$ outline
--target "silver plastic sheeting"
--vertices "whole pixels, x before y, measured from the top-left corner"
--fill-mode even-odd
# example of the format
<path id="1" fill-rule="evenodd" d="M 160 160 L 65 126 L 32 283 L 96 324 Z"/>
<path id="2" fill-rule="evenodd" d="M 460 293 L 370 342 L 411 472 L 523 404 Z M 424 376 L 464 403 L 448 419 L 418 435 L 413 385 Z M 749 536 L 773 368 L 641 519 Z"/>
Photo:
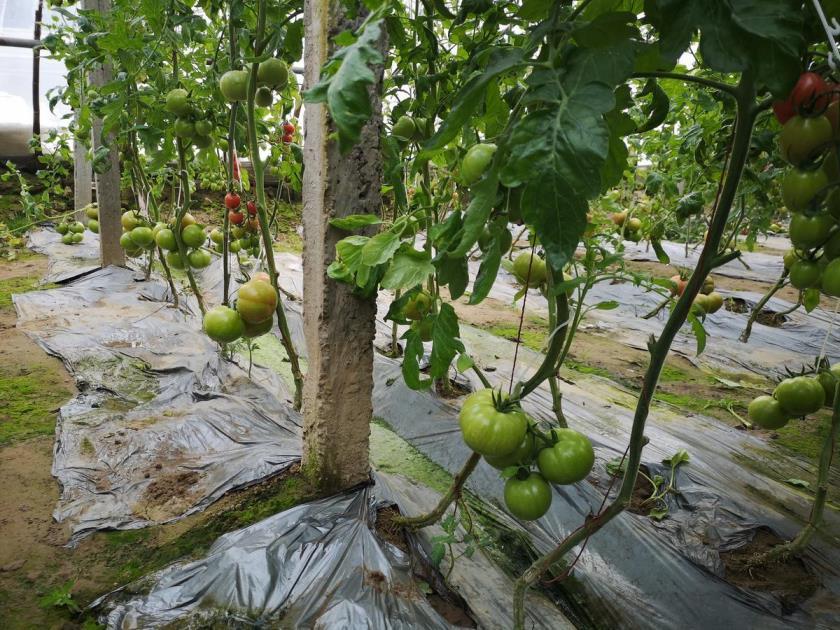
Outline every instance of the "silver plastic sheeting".
<path id="1" fill-rule="evenodd" d="M 220 357 L 218 346 L 202 333 L 196 305 L 187 301 L 182 311 L 168 304 L 166 285 L 158 280 L 138 284 L 131 270 L 112 267 L 91 273 L 61 288 L 15 296 L 20 328 L 50 354 L 60 357 L 76 381 L 80 394 L 59 411 L 53 472 L 63 489 L 53 517 L 68 524 L 75 537 L 101 528 L 135 528 L 168 521 L 202 509 L 232 489 L 242 487 L 282 471 L 300 457 L 300 418 L 285 401 L 289 393 L 279 376 L 257 367 L 252 380 L 242 368 Z"/>
<path id="2" fill-rule="evenodd" d="M 368 487 L 293 508 L 253 525 L 220 537 L 201 560 L 173 565 L 148 579 L 153 585 L 147 595 L 133 596 L 130 589 L 112 594 L 95 604 L 109 609 L 105 620 L 109 629 L 157 628 L 179 619 L 189 627 L 207 627 L 213 620 L 226 627 L 246 626 L 332 629 L 343 628 L 446 629 L 452 627 L 429 605 L 412 576 L 409 556 L 393 545 L 380 540 L 372 530 L 375 503 Z"/>
<path id="3" fill-rule="evenodd" d="M 61 236 L 53 230 L 39 229 L 28 233 L 27 246 L 34 251 L 48 256 L 48 270 L 42 282 L 47 283 L 61 283 L 99 269 L 100 244 L 99 235 L 85 230 L 83 241 L 77 244 L 69 245 L 61 243 Z"/>

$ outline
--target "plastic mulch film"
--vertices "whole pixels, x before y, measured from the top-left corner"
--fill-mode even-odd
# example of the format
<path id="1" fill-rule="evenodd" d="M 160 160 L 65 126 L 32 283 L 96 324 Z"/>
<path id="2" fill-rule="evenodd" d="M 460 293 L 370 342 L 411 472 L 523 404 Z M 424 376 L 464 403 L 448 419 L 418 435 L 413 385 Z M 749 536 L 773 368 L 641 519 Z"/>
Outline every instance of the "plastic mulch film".
<path id="1" fill-rule="evenodd" d="M 101 528 L 132 528 L 169 521 L 203 508 L 232 489 L 245 486 L 285 469 L 300 457 L 300 417 L 285 402 L 289 392 L 281 379 L 268 369 L 255 368 L 252 380 L 241 367 L 220 357 L 218 347 L 202 333 L 196 305 L 187 301 L 182 311 L 168 304 L 166 284 L 158 280 L 137 283 L 131 270 L 113 267 L 96 271 L 60 288 L 14 296 L 20 328 L 51 355 L 59 357 L 74 377 L 80 393 L 59 411 L 53 472 L 62 486 L 61 498 L 54 515 L 58 521 L 66 521 L 75 536 Z"/>
<path id="2" fill-rule="evenodd" d="M 103 611 L 101 619 L 112 629 L 155 628 L 177 621 L 180 627 L 265 627 L 337 629 L 344 628 L 444 629 L 462 627 L 457 618 L 447 618 L 427 601 L 415 572 L 417 554 L 410 554 L 379 537 L 375 530 L 376 508 L 387 503 L 406 501 L 415 507 L 430 508 L 438 496 L 399 477 L 377 476 L 377 484 L 292 508 L 251 526 L 220 537 L 201 560 L 178 563 L 125 588 L 106 595 L 92 605 Z M 466 598 L 470 611 L 482 628 L 510 628 L 510 581 L 485 557 L 477 554 L 460 565 L 460 573 L 449 576 Z M 538 598 L 529 614 L 529 627 L 559 630 L 572 627 L 556 607 Z M 422 555 L 423 546 L 435 532 L 425 532 L 425 539 L 414 541 Z"/>
<path id="3" fill-rule="evenodd" d="M 49 256 L 47 273 L 43 279 L 43 283 L 60 283 L 90 272 L 99 268 L 100 245 L 99 235 L 85 230 L 83 242 L 77 244 L 69 245 L 61 243 L 61 236 L 52 230 L 40 229 L 27 233 L 27 246 L 34 251 Z"/>

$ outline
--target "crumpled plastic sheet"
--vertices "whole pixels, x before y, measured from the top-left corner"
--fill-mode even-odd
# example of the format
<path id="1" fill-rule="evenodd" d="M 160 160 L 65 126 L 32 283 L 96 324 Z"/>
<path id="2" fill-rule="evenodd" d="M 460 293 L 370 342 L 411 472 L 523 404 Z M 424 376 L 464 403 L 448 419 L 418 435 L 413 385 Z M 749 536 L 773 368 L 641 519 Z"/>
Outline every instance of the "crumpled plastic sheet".
<path id="1" fill-rule="evenodd" d="M 109 629 L 157 628 L 177 621 L 180 627 L 208 627 L 214 622 L 228 627 L 363 628 L 445 629 L 459 627 L 448 622 L 427 602 L 414 575 L 415 558 L 379 537 L 374 530 L 377 507 L 394 503 L 430 509 L 439 496 L 400 477 L 375 472 L 375 484 L 289 509 L 248 527 L 220 537 L 201 560 L 176 563 L 133 584 L 113 592 L 92 603 Z M 512 626 L 509 597 L 512 581 L 480 553 L 464 559 L 449 578 L 460 592 L 468 596 L 469 610 L 483 628 L 505 630 Z M 528 627 L 547 630 L 573 628 L 563 614 L 544 598 L 535 598 L 528 612 Z M 412 550 L 427 566 L 431 537 L 443 532 L 432 529 L 411 538 Z"/>
<path id="2" fill-rule="evenodd" d="M 40 229 L 28 233 L 27 245 L 31 250 L 49 256 L 47 273 L 43 279 L 43 283 L 60 283 L 93 271 L 99 268 L 100 244 L 99 235 L 86 231 L 81 243 L 70 245 L 62 244 L 61 236 L 52 230 Z"/>
<path id="3" fill-rule="evenodd" d="M 53 517 L 68 523 L 75 539 L 93 530 L 107 528 L 135 528 L 168 521 L 202 509 L 232 489 L 243 487 L 283 470 L 300 458 L 300 416 L 286 403 L 290 393 L 281 379 L 268 369 L 254 368 L 252 380 L 240 366 L 220 358 L 218 346 L 202 333 L 196 304 L 185 298 L 181 311 L 168 304 L 168 288 L 159 279 L 138 283 L 133 270 L 111 267 L 88 274 L 60 288 L 14 296 L 20 328 L 49 353 L 60 358 L 74 377 L 80 393 L 59 411 L 53 471 L 61 486 L 61 497 Z M 51 257 L 61 260 L 65 252 L 51 251 Z"/>
<path id="4" fill-rule="evenodd" d="M 722 568 L 719 551 L 750 541 L 757 527 L 766 525 L 783 538 L 792 538 L 807 519 L 811 502 L 791 487 L 758 471 L 761 465 L 777 470 L 782 478 L 814 472 L 816 464 L 771 450 L 760 438 L 696 414 L 686 418 L 663 406 L 654 406 L 645 434 L 650 440 L 644 451 L 644 462 L 654 474 L 662 469 L 661 461 L 683 447 L 690 453 L 690 462 L 677 469 L 678 500 L 669 500 L 670 515 L 660 524 L 643 515 L 623 513 L 591 538 L 574 571 L 576 587 L 581 589 L 586 602 L 575 613 L 597 627 L 644 628 L 680 627 L 695 628 L 723 628 L 746 627 L 785 628 L 838 627 L 840 615 L 831 603 L 840 595 L 840 546 L 831 532 L 838 532 L 840 516 L 829 510 L 823 528 L 803 558 L 824 581 L 820 591 L 795 613 L 783 616 L 780 603 L 769 595 L 737 588 L 720 579 Z M 628 441 L 635 397 L 616 388 L 611 382 L 596 376 L 584 376 L 574 383 L 561 382 L 565 412 L 572 427 L 585 432 L 593 440 L 597 462 L 587 482 L 554 488 L 554 500 L 548 514 L 536 522 L 520 524 L 540 553 L 546 552 L 598 509 L 610 481 L 604 464 L 621 456 Z M 450 401 L 408 389 L 399 377 L 399 363 L 378 356 L 374 412 L 390 423 L 398 434 L 452 474 L 469 458 L 469 450 L 460 439 L 457 418 L 459 401 Z M 461 331 L 467 345 L 483 366 L 490 362 L 497 370 L 487 375 L 495 382 L 505 382 L 510 373 L 511 343 L 465 327 Z M 503 479 L 482 461 L 466 485 L 481 498 L 502 503 Z M 549 388 L 541 387 L 523 402 L 524 409 L 537 418 L 552 418 Z M 533 371 L 541 356 L 520 347 L 519 366 Z M 840 481 L 835 470 L 831 480 L 835 487 Z"/>

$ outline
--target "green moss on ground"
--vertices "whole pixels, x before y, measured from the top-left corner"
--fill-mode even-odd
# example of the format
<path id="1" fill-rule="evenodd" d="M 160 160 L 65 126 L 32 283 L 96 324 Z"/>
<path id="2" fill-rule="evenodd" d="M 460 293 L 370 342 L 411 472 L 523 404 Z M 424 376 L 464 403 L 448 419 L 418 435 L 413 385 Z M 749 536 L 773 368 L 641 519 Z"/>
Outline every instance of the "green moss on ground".
<path id="1" fill-rule="evenodd" d="M 526 347 L 539 352 L 544 351 L 547 338 L 547 329 L 537 329 L 530 327 L 523 327 L 520 338 L 522 344 Z M 495 325 L 485 329 L 490 333 L 496 336 L 504 338 L 514 342 L 517 340 L 518 330 L 518 326 L 499 325 Z"/>
<path id="2" fill-rule="evenodd" d="M 823 444 L 828 435 L 830 426 L 830 413 L 826 411 L 815 415 L 808 416 L 803 419 L 796 418 L 792 420 L 785 426 L 776 430 L 778 437 L 772 444 L 786 448 L 815 462 L 819 459 Z M 840 453 L 840 443 L 835 451 Z"/>
<path id="3" fill-rule="evenodd" d="M 6 366 L 0 369 L 0 401 L 4 401 L 0 408 L 0 445 L 39 435 L 45 435 L 54 433 L 57 408 L 72 395 L 54 369 L 40 365 L 34 365 L 30 367 Z"/>
<path id="4" fill-rule="evenodd" d="M 40 276 L 24 276 L 8 278 L 0 281 L 0 309 L 13 308 L 12 295 L 17 294 L 24 293 L 35 290 L 41 290 L 57 286 L 53 284 L 40 285 Z"/>
<path id="5" fill-rule="evenodd" d="M 387 473 L 399 474 L 429 487 L 439 492 L 445 492 L 451 483 L 452 477 L 449 473 L 425 456 L 396 434 L 384 420 L 376 418 L 371 424 L 370 458 L 374 467 Z"/>

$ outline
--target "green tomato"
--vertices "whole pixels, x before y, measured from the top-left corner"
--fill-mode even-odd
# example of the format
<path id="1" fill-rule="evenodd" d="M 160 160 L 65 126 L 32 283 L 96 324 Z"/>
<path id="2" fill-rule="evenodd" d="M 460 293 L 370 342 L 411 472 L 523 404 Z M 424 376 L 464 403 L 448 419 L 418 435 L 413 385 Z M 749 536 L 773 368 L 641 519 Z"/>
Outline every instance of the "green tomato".
<path id="1" fill-rule="evenodd" d="M 825 405 L 830 407 L 833 406 L 835 394 L 835 389 L 837 384 L 840 379 L 840 363 L 830 367 L 829 371 L 820 372 L 818 375 L 818 379 L 825 392 Z"/>
<path id="2" fill-rule="evenodd" d="M 205 243 L 207 237 L 202 228 L 196 224 L 192 224 L 187 226 L 182 230 L 181 237 L 186 246 L 192 248 L 197 248 L 201 246 Z"/>
<path id="3" fill-rule="evenodd" d="M 423 117 L 418 117 L 414 119 L 415 128 L 415 132 L 412 139 L 418 142 L 423 141 L 426 137 L 427 118 Z"/>
<path id="4" fill-rule="evenodd" d="M 822 281 L 822 290 L 826 295 L 834 297 L 840 297 L 840 258 L 834 258 L 826 267 L 823 272 Z"/>
<path id="5" fill-rule="evenodd" d="M 85 214 L 88 219 L 98 220 L 99 216 L 98 208 L 96 204 L 92 203 L 84 208 Z"/>
<path id="6" fill-rule="evenodd" d="M 840 231 L 836 231 L 825 244 L 823 248 L 824 256 L 827 260 L 832 260 L 840 257 Z"/>
<path id="7" fill-rule="evenodd" d="M 202 119 L 195 122 L 194 127 L 196 134 L 200 136 L 209 136 L 212 131 L 212 125 L 210 121 Z"/>
<path id="8" fill-rule="evenodd" d="M 178 116 L 186 116 L 191 113 L 191 109 L 188 92 L 185 89 L 177 88 L 172 90 L 166 95 L 165 104 L 165 110 Z"/>
<path id="9" fill-rule="evenodd" d="M 63 244 L 70 245 L 74 243 L 73 237 L 73 233 L 67 232 L 62 235 L 62 236 L 61 240 Z"/>
<path id="10" fill-rule="evenodd" d="M 533 255 L 529 252 L 522 252 L 515 258 L 513 266 L 514 274 L 518 282 L 523 285 L 527 284 L 530 288 L 536 288 L 543 284 L 546 278 L 547 272 L 546 264 L 544 260 L 535 254 Z"/>
<path id="11" fill-rule="evenodd" d="M 724 299 L 722 295 L 715 291 L 713 291 L 706 296 L 706 302 L 705 309 L 707 313 L 712 314 L 718 311 L 722 308 L 724 303 Z"/>
<path id="12" fill-rule="evenodd" d="M 166 253 L 165 258 L 168 266 L 173 269 L 182 270 L 186 268 L 186 264 L 184 259 L 179 252 L 175 251 L 170 251 Z"/>
<path id="13" fill-rule="evenodd" d="M 255 97 L 255 104 L 260 107 L 270 107 L 273 102 L 273 96 L 271 90 L 267 87 L 261 87 L 256 90 Z"/>
<path id="14" fill-rule="evenodd" d="M 752 400 L 748 407 L 748 415 L 750 420 L 755 424 L 764 429 L 777 429 L 783 427 L 790 420 L 790 415 L 786 413 L 779 402 L 771 396 L 763 395 Z"/>
<path id="15" fill-rule="evenodd" d="M 265 85 L 280 90 L 284 88 L 288 82 L 288 69 L 285 63 L 281 59 L 273 58 L 269 58 L 259 64 L 257 72 L 257 79 L 258 85 Z"/>
<path id="16" fill-rule="evenodd" d="M 174 232 L 168 228 L 164 228 L 159 230 L 155 238 L 156 244 L 164 250 L 173 251 L 177 250 L 177 244 Z"/>
<path id="17" fill-rule="evenodd" d="M 784 411 L 791 416 L 801 416 L 816 412 L 822 407 L 825 401 L 825 392 L 818 379 L 801 376 L 783 380 L 774 391 L 773 396 L 779 403 Z"/>
<path id="18" fill-rule="evenodd" d="M 248 73 L 244 70 L 231 70 L 224 73 L 220 79 L 219 84 L 220 90 L 225 100 L 229 102 L 242 101 L 247 100 Z"/>
<path id="19" fill-rule="evenodd" d="M 789 163 L 798 166 L 822 150 L 831 140 L 833 136 L 833 131 L 830 121 L 823 115 L 805 118 L 797 115 L 787 121 L 779 135 L 779 142 L 782 155 Z"/>
<path id="20" fill-rule="evenodd" d="M 518 408 L 502 411 L 496 408 L 493 390 L 488 388 L 473 393 L 465 399 L 459 414 L 459 422 L 464 441 L 472 450 L 482 455 L 496 457 L 508 455 L 517 449 L 525 436 L 528 424 L 526 415 Z"/>
<path id="21" fill-rule="evenodd" d="M 236 309 L 244 322 L 251 324 L 256 324 L 271 318 L 277 306 L 278 298 L 277 293 L 271 283 L 260 279 L 251 279 L 239 288 L 236 305 Z"/>
<path id="22" fill-rule="evenodd" d="M 188 253 L 187 257 L 189 265 L 193 268 L 198 269 L 202 269 L 208 267 L 212 261 L 212 257 L 210 253 L 202 249 L 194 249 Z"/>
<path id="23" fill-rule="evenodd" d="M 415 122 L 410 116 L 405 115 L 400 117 L 392 127 L 392 135 L 402 140 L 411 140 L 416 134 L 417 130 Z"/>
<path id="24" fill-rule="evenodd" d="M 192 142 L 194 146 L 200 149 L 204 149 L 209 148 L 212 144 L 212 140 L 209 136 L 196 135 L 192 138 Z"/>
<path id="25" fill-rule="evenodd" d="M 240 252 L 241 248 L 241 246 L 239 240 L 232 240 L 229 244 L 229 248 L 230 252 L 235 253 L 236 253 Z"/>
<path id="26" fill-rule="evenodd" d="M 119 243 L 122 248 L 126 250 L 130 250 L 137 249 L 138 247 L 131 238 L 131 232 L 123 232 L 119 239 Z"/>
<path id="27" fill-rule="evenodd" d="M 261 336 L 270 332 L 274 322 L 273 317 L 270 317 L 265 320 L 256 324 L 250 324 L 245 321 L 243 337 L 247 338 L 253 338 Z"/>
<path id="28" fill-rule="evenodd" d="M 406 302 L 403 311 L 404 316 L 408 319 L 413 320 L 420 320 L 424 318 L 427 313 L 431 310 L 432 304 L 432 296 L 425 291 L 419 291 Z"/>
<path id="29" fill-rule="evenodd" d="M 791 212 L 801 212 L 809 206 L 816 196 L 828 183 L 828 177 L 823 169 L 819 168 L 814 170 L 808 170 L 792 169 L 787 172 L 782 183 L 782 197 L 785 205 Z"/>
<path id="30" fill-rule="evenodd" d="M 230 343 L 241 337 L 244 332 L 244 323 L 237 311 L 225 306 L 218 306 L 207 311 L 203 320 L 203 327 L 205 332 L 210 338 L 219 343 Z"/>
<path id="31" fill-rule="evenodd" d="M 85 230 L 84 224 L 78 221 L 75 221 L 69 224 L 69 232 L 77 234 L 82 234 Z"/>
<path id="32" fill-rule="evenodd" d="M 821 268 L 817 263 L 809 260 L 799 260 L 790 267 L 790 282 L 796 288 L 802 290 L 813 287 L 819 286 L 821 277 Z"/>
<path id="33" fill-rule="evenodd" d="M 509 230 L 505 226 L 499 234 L 499 248 L 502 254 L 504 254 L 509 251 L 512 244 L 513 237 Z M 488 228 L 486 226 L 478 240 L 479 249 L 484 253 L 488 251 L 493 241 L 493 232 Z"/>
<path id="34" fill-rule="evenodd" d="M 73 232 L 71 236 L 73 243 L 76 244 L 82 242 L 84 237 L 83 233 Z"/>
<path id="35" fill-rule="evenodd" d="M 545 479 L 554 483 L 563 484 L 571 484 L 582 480 L 588 475 L 594 464 L 594 450 L 588 437 L 581 433 L 567 428 L 559 428 L 553 430 L 557 440 L 553 446 L 540 450 L 537 459 L 539 469 Z"/>
<path id="36" fill-rule="evenodd" d="M 795 249 L 790 249 L 783 255 L 784 269 L 789 270 L 796 261 L 801 260 Z"/>
<path id="37" fill-rule="evenodd" d="M 490 164 L 497 149 L 496 144 L 486 143 L 481 143 L 472 146 L 467 152 L 461 164 L 461 180 L 468 186 L 473 184 L 480 179 Z"/>
<path id="38" fill-rule="evenodd" d="M 497 469 L 502 470 L 508 467 L 516 465 L 528 466 L 533 462 L 536 452 L 537 447 L 535 434 L 531 431 L 527 431 L 520 445 L 511 453 L 507 455 L 498 457 L 488 456 L 484 456 L 485 461 L 491 466 Z"/>
<path id="39" fill-rule="evenodd" d="M 194 122 L 184 118 L 177 118 L 173 127 L 175 135 L 180 138 L 185 138 L 183 139 L 192 138 L 195 134 Z"/>
<path id="40" fill-rule="evenodd" d="M 140 225 L 142 220 L 139 214 L 134 210 L 124 212 L 121 216 L 121 224 L 124 231 L 130 231 L 139 225 Z"/>
<path id="41" fill-rule="evenodd" d="M 210 234 L 210 238 L 212 242 L 218 245 L 222 245 L 224 241 L 224 235 L 222 231 L 218 228 L 214 228 Z"/>
<path id="42" fill-rule="evenodd" d="M 827 214 L 820 214 L 809 216 L 799 213 L 794 213 L 791 218 L 789 232 L 790 239 L 795 248 L 802 249 L 811 249 L 820 245 L 826 240 L 834 223 L 833 218 Z"/>
<path id="43" fill-rule="evenodd" d="M 94 233 L 98 234 L 100 230 L 99 221 L 95 219 L 89 219 L 87 226 L 88 229 L 93 233 Z"/>
<path id="44" fill-rule="evenodd" d="M 522 520 L 529 521 L 538 519 L 544 515 L 550 507 L 552 500 L 552 494 L 551 487 L 539 473 L 531 472 L 526 479 L 520 479 L 516 476 L 507 480 L 504 487 L 504 498 L 507 508 L 511 514 Z"/>
<path id="45" fill-rule="evenodd" d="M 55 229 L 58 234 L 63 235 L 67 234 L 69 231 L 69 226 L 66 222 L 62 221 L 62 222 L 57 225 L 56 225 Z"/>
<path id="46" fill-rule="evenodd" d="M 146 249 L 154 245 L 155 241 L 152 229 L 144 226 L 138 226 L 128 232 L 129 236 L 135 247 Z"/>

